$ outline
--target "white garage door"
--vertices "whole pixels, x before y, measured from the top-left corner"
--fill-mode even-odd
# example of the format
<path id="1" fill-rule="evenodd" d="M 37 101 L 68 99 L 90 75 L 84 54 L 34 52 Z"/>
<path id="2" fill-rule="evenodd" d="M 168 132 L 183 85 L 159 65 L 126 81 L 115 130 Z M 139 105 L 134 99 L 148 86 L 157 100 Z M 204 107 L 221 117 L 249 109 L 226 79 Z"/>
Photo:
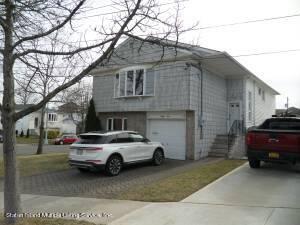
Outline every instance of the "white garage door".
<path id="1" fill-rule="evenodd" d="M 149 125 L 148 134 L 150 140 L 153 141 L 157 141 L 163 143 L 165 147 L 165 150 L 166 158 L 174 159 L 185 160 L 186 155 L 185 130 L 186 128 L 184 120 L 166 120 L 154 119 L 150 119 L 148 125 Z"/>

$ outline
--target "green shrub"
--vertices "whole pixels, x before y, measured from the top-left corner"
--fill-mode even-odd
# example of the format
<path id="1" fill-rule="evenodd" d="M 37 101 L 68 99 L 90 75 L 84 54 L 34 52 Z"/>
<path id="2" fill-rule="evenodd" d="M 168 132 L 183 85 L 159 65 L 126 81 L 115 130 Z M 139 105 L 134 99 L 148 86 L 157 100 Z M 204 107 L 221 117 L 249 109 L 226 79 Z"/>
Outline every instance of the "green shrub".
<path id="1" fill-rule="evenodd" d="M 60 133 L 59 131 L 55 130 L 49 130 L 47 134 L 48 139 L 54 139 L 58 137 Z"/>

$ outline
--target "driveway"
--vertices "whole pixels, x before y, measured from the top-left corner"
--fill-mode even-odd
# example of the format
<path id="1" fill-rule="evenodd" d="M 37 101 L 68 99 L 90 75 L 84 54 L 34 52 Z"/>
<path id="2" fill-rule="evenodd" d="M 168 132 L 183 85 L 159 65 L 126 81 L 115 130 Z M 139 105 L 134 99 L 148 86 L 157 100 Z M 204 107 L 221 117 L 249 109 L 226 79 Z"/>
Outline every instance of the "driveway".
<path id="1" fill-rule="evenodd" d="M 126 168 L 118 175 L 120 176 L 110 177 L 106 176 L 103 172 L 80 173 L 77 169 L 72 169 L 64 171 L 54 172 L 20 178 L 20 188 L 22 194 L 29 194 L 53 196 L 76 197 L 103 198 L 107 199 L 114 198 L 119 195 L 123 191 L 125 191 L 129 188 L 138 185 L 146 185 L 158 180 L 192 168 L 199 165 L 216 161 L 217 159 L 208 158 L 200 161 L 189 161 L 167 160 L 160 166 L 154 166 L 150 163 L 135 165 Z M 0 191 L 3 191 L 3 179 L 0 179 Z"/>
<path id="2" fill-rule="evenodd" d="M 37 148 L 37 144 L 16 144 L 16 147 L 17 155 L 31 155 L 36 153 Z M 57 153 L 66 152 L 66 154 L 69 150 L 69 145 L 44 145 L 44 153 Z M 3 155 L 3 145 L 1 142 L 0 147 L 0 157 L 4 156 Z"/>
<path id="3" fill-rule="evenodd" d="M 173 225 L 185 224 L 194 225 L 292 225 L 300 225 L 300 166 L 294 167 L 286 165 L 280 165 L 264 164 L 262 168 L 257 170 L 250 169 L 246 163 L 241 167 L 178 203 L 154 203 L 141 208 L 113 222 L 113 225 L 136 225 L 140 224 Z"/>

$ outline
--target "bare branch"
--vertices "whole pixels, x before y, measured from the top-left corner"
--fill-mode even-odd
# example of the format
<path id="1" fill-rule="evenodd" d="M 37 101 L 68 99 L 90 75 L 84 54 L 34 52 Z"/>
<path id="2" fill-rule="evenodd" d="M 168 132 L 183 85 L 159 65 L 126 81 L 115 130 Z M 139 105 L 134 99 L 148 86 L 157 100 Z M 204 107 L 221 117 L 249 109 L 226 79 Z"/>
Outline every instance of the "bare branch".
<path id="1" fill-rule="evenodd" d="M 105 52 L 97 59 L 81 72 L 75 77 L 68 82 L 58 87 L 50 93 L 41 101 L 37 104 L 33 106 L 27 108 L 21 111 L 15 113 L 14 116 L 15 121 L 41 108 L 57 94 L 63 90 L 73 85 L 79 81 L 85 76 L 91 72 L 91 70 L 95 68 L 102 62 L 106 59 L 109 58 L 120 38 L 123 35 L 124 31 L 130 22 L 134 17 L 136 13 L 140 6 L 140 4 L 142 0 L 138 0 L 134 8 L 131 13 L 121 27 L 113 40 Z"/>
<path id="2" fill-rule="evenodd" d="M 17 41 L 13 46 L 13 48 L 15 48 L 22 43 L 26 41 L 28 41 L 44 37 L 51 34 L 56 31 L 57 31 L 63 27 L 64 27 L 64 25 L 71 21 L 71 20 L 76 13 L 84 3 L 87 0 L 81 0 L 76 7 L 72 10 L 67 18 L 61 23 L 57 25 L 45 32 L 38 34 L 33 35 L 31 36 L 25 37 Z"/>
<path id="3" fill-rule="evenodd" d="M 97 44 L 88 46 L 87 47 L 77 48 L 76 50 L 72 51 L 65 52 L 41 50 L 35 49 L 30 49 L 23 51 L 25 52 L 15 54 L 14 56 L 15 58 L 19 58 L 28 54 L 37 53 L 35 54 L 50 55 L 55 55 L 66 56 L 70 56 L 70 57 L 81 52 L 85 51 L 99 47 L 100 47 L 112 41 L 113 41 L 114 38 L 111 38 L 109 39 Z"/>

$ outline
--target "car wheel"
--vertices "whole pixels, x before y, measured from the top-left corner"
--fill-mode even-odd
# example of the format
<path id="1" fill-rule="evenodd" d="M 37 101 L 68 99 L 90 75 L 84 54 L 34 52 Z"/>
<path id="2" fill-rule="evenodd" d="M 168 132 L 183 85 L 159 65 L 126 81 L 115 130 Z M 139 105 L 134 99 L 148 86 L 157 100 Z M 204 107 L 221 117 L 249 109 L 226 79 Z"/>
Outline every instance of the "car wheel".
<path id="1" fill-rule="evenodd" d="M 110 176 L 115 176 L 119 174 L 121 170 L 122 166 L 122 160 L 120 156 L 114 155 L 115 156 L 111 156 L 108 160 L 106 164 L 106 169 L 105 167 L 106 173 Z"/>
<path id="2" fill-rule="evenodd" d="M 60 141 L 59 144 L 62 145 L 65 143 L 62 141 Z"/>
<path id="3" fill-rule="evenodd" d="M 164 160 L 164 155 L 162 150 L 161 149 L 157 149 L 157 151 L 156 149 L 153 155 L 153 159 L 152 160 L 153 164 L 157 166 L 162 164 Z"/>
<path id="4" fill-rule="evenodd" d="M 248 159 L 249 163 L 249 166 L 252 168 L 260 168 L 260 160 L 254 159 Z"/>
<path id="5" fill-rule="evenodd" d="M 82 173 L 86 173 L 90 171 L 88 168 L 76 168 Z"/>

